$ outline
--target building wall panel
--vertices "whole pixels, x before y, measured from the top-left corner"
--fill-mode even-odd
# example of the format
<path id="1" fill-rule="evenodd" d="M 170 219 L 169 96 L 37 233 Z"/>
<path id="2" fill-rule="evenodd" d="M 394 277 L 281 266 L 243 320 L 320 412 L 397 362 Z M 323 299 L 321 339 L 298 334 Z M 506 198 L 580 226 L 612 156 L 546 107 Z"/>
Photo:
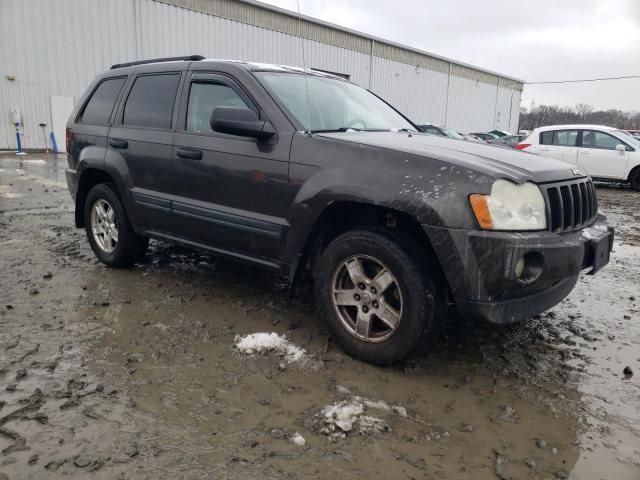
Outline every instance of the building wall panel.
<path id="1" fill-rule="evenodd" d="M 373 63 L 372 90 L 394 106 L 416 123 L 421 124 L 428 123 L 445 124 L 448 74 L 438 71 L 397 62 L 378 57 L 374 57 Z"/>

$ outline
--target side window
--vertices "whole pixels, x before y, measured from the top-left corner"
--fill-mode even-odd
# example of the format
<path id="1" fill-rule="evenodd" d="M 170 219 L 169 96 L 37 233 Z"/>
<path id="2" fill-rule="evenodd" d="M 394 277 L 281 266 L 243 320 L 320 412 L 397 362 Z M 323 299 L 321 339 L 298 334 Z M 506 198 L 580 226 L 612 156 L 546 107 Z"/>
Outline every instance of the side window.
<path id="1" fill-rule="evenodd" d="M 561 146 L 567 146 L 572 147 L 577 145 L 578 130 L 563 130 L 561 131 L 554 131 L 552 145 Z"/>
<path id="2" fill-rule="evenodd" d="M 552 131 L 545 131 L 540 134 L 540 144 L 547 145 L 551 145 L 553 141 L 553 136 L 554 132 Z"/>
<path id="3" fill-rule="evenodd" d="M 441 131 L 435 128 L 431 127 L 427 127 L 426 132 L 427 133 L 435 135 L 441 136 L 443 135 Z"/>
<path id="4" fill-rule="evenodd" d="M 236 92 L 229 86 L 219 83 L 205 82 L 207 83 L 198 83 L 194 82 L 191 85 L 187 110 L 187 115 L 186 130 L 195 133 L 211 133 L 213 132 L 210 126 L 210 119 L 213 109 L 220 107 L 239 107 L 250 108 Z"/>
<path id="5" fill-rule="evenodd" d="M 171 128 L 171 121 L 178 83 L 180 78 L 179 74 L 142 75 L 136 79 L 128 97 L 124 110 L 123 125 L 161 128 Z"/>
<path id="6" fill-rule="evenodd" d="M 614 137 L 610 135 L 603 132 L 586 130 L 584 132 L 583 130 L 582 147 L 587 148 L 611 150 L 615 150 L 617 145 L 622 143 L 621 141 Z"/>
<path id="7" fill-rule="evenodd" d="M 78 121 L 83 123 L 97 125 L 107 125 L 119 93 L 125 81 L 126 77 L 120 77 L 102 81 L 96 89 L 86 104 Z"/>

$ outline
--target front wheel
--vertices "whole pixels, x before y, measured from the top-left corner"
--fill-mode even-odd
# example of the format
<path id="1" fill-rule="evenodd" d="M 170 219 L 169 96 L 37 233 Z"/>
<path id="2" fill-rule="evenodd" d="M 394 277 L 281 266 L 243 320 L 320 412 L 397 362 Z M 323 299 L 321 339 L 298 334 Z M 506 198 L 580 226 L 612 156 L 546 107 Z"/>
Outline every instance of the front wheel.
<path id="1" fill-rule="evenodd" d="M 87 236 L 93 251 L 98 259 L 104 264 L 114 267 L 128 267 L 143 256 L 148 246 L 148 238 L 136 234 L 127 217 L 123 206 L 115 190 L 115 186 L 111 184 L 98 184 L 91 189 L 86 199 L 84 212 L 85 226 Z"/>
<path id="2" fill-rule="evenodd" d="M 327 323 L 338 344 L 351 356 L 377 365 L 388 365 L 405 359 L 423 342 L 436 324 L 442 320 L 444 310 L 443 287 L 433 263 L 415 248 L 391 231 L 383 229 L 362 229 L 348 232 L 336 238 L 322 253 L 315 276 L 315 289 L 321 315 Z"/>

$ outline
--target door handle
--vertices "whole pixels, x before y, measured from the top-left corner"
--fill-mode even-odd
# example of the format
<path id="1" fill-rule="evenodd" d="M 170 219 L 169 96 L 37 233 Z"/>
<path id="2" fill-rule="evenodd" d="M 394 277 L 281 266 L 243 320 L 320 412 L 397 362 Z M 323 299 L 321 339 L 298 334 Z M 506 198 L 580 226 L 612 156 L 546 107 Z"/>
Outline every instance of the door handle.
<path id="1" fill-rule="evenodd" d="M 590 153 L 586 151 L 580 151 L 579 154 L 582 155 L 589 155 Z"/>
<path id="2" fill-rule="evenodd" d="M 116 139 L 109 139 L 109 145 L 115 148 L 124 149 L 128 148 L 128 143 L 126 140 Z"/>
<path id="3" fill-rule="evenodd" d="M 197 160 L 201 160 L 203 156 L 203 154 L 201 150 L 188 149 L 179 148 L 177 152 L 177 156 L 184 159 Z"/>

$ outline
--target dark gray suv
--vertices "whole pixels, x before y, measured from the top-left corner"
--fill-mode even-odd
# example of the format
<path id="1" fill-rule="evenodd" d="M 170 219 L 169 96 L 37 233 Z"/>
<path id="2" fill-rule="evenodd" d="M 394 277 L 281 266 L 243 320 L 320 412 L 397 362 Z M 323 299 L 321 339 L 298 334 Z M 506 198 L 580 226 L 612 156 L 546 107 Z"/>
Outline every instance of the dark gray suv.
<path id="1" fill-rule="evenodd" d="M 79 102 L 67 128 L 68 184 L 76 205 L 76 227 L 84 227 L 95 255 L 108 266 L 125 267 L 143 256 L 151 237 L 227 256 L 282 273 L 293 285 L 307 278 L 314 282 L 319 310 L 338 342 L 350 355 L 379 365 L 400 361 L 422 344 L 437 324 L 446 321 L 447 308 L 455 308 L 464 317 L 501 323 L 526 319 L 558 303 L 572 290 L 582 269 L 598 270 L 608 262 L 614 234 L 598 214 L 596 193 L 590 178 L 574 165 L 531 154 L 421 134 L 410 120 L 372 93 L 336 76 L 288 67 L 206 59 L 194 56 L 116 65 L 96 79 Z"/>

